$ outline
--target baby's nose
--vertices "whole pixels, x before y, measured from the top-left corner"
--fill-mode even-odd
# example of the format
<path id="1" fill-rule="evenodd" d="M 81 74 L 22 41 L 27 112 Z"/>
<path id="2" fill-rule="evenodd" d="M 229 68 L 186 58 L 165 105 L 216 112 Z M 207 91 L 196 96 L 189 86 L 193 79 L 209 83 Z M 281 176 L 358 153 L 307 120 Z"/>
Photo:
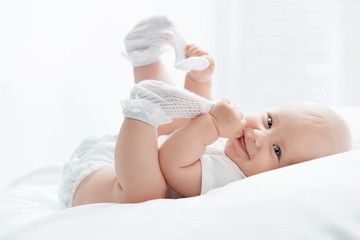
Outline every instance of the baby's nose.
<path id="1" fill-rule="evenodd" d="M 247 137 L 253 141 L 256 147 L 261 147 L 264 143 L 266 139 L 267 135 L 265 131 L 263 130 L 248 128 L 247 128 L 245 132 L 246 136 Z"/>

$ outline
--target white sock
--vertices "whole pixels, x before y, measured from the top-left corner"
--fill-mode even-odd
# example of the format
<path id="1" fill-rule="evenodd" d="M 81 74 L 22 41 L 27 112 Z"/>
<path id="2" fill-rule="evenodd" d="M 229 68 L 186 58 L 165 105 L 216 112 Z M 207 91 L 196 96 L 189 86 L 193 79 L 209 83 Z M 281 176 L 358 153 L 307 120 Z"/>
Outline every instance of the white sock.
<path id="1" fill-rule="evenodd" d="M 186 72 L 188 72 L 192 70 L 196 70 L 201 71 L 209 67 L 209 62 L 206 58 L 202 57 L 196 57 L 197 56 L 193 57 L 187 58 L 186 59 L 179 61 L 175 63 L 175 67 Z"/>
<path id="2" fill-rule="evenodd" d="M 145 19 L 144 19 L 134 26 L 132 30 L 127 34 L 124 40 L 126 51 L 126 58 L 132 63 L 134 67 L 147 65 L 157 61 L 159 61 L 161 55 L 170 49 L 166 47 L 173 37 L 173 34 L 169 30 L 173 25 L 170 20 L 165 17 L 161 16 L 155 16 Z"/>
<path id="3" fill-rule="evenodd" d="M 186 43 L 184 39 L 170 20 L 165 16 L 160 15 L 144 19 L 137 24 L 126 36 L 124 40 L 126 51 L 125 57 L 132 63 L 134 67 L 147 65 L 158 61 L 163 53 L 169 50 L 168 46 L 170 46 L 174 49 L 175 55 L 175 67 L 184 71 L 199 70 L 205 70 L 209 65 L 208 59 L 201 57 L 195 57 L 185 58 L 185 49 Z"/>
<path id="4" fill-rule="evenodd" d="M 187 90 L 166 84 L 160 81 L 152 80 L 145 80 L 135 85 L 130 94 L 130 99 L 144 99 L 149 101 L 154 104 L 158 105 L 164 112 L 164 113 L 172 118 L 194 118 L 199 115 L 210 111 L 214 104 L 213 102 L 209 100 Z"/>
<path id="5" fill-rule="evenodd" d="M 149 100 L 136 98 L 137 99 L 130 99 L 122 100 L 121 103 L 123 110 L 124 117 L 138 120 L 149 124 L 155 127 L 157 127 L 160 125 L 172 122 L 172 118 L 165 113 L 158 104 L 153 103 Z"/>

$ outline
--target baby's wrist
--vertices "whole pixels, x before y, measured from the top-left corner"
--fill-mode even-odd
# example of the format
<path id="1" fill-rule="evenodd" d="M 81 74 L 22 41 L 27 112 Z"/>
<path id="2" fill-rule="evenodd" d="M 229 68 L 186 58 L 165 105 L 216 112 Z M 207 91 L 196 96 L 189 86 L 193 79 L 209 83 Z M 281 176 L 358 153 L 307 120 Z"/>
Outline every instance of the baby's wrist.
<path id="1" fill-rule="evenodd" d="M 203 136 L 205 136 L 205 141 L 203 142 L 207 145 L 211 144 L 219 138 L 219 132 L 216 123 L 216 119 L 210 114 L 208 113 L 200 115 L 197 119 L 203 122 L 202 127 L 203 125 Z"/>

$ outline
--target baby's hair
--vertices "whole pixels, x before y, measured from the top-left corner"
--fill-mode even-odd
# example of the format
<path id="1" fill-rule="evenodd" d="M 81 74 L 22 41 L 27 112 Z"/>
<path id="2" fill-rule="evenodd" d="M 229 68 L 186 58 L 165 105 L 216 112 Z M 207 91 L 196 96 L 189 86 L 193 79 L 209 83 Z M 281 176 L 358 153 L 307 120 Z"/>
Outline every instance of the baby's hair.
<path id="1" fill-rule="evenodd" d="M 321 137 L 329 142 L 329 155 L 343 152 L 351 150 L 352 146 L 351 134 L 348 126 L 344 119 L 340 115 L 330 108 L 320 104 L 314 103 L 304 102 L 299 103 L 295 103 L 296 107 L 300 108 L 304 114 L 298 117 L 304 122 L 305 126 L 319 133 Z"/>

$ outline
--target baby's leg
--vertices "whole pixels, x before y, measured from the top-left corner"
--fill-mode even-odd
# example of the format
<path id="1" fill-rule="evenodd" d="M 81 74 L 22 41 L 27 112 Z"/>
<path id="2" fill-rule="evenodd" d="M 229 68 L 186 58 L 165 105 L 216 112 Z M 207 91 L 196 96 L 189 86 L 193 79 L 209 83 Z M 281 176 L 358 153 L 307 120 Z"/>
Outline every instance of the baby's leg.
<path id="1" fill-rule="evenodd" d="M 176 58 L 174 66 L 188 72 L 185 82 L 185 88 L 202 96 L 210 99 L 211 95 L 211 78 L 214 68 L 214 62 L 207 52 L 194 45 L 186 45 L 185 41 L 174 24 L 165 16 L 160 15 L 144 19 L 134 26 L 126 36 L 124 40 L 126 51 L 125 57 L 131 62 L 134 68 L 134 74 L 135 84 L 143 80 L 159 80 L 172 85 L 171 79 L 161 61 L 161 55 L 168 50 L 173 48 Z"/>
<path id="2" fill-rule="evenodd" d="M 171 78 L 167 72 L 165 67 L 161 60 L 144 66 L 136 67 L 133 68 L 134 75 L 134 79 L 135 83 L 138 83 L 144 80 L 147 80 L 152 79 L 162 81 L 168 84 L 173 84 L 173 82 Z M 158 127 L 158 132 L 159 136 L 162 135 L 169 135 L 175 130 L 188 123 L 191 120 L 187 119 L 183 118 L 184 119 L 173 119 L 172 123 L 164 124 Z"/>
<path id="3" fill-rule="evenodd" d="M 159 61 L 143 66 L 135 67 L 133 68 L 134 80 L 135 83 L 138 83 L 144 80 L 157 80 L 162 81 L 168 84 L 173 85 L 173 82 L 164 65 L 162 61 L 160 59 Z"/>
<path id="4" fill-rule="evenodd" d="M 126 118 L 121 128 L 116 145 L 115 156 L 115 166 L 117 178 L 123 190 L 123 198 L 125 202 L 140 202 L 152 199 L 160 198 L 164 198 L 165 196 L 167 186 L 160 169 L 158 158 L 157 129 L 149 124 L 133 119 Z"/>
<path id="5" fill-rule="evenodd" d="M 164 198 L 167 186 L 164 179 L 159 166 L 158 155 L 157 135 L 156 128 L 146 123 L 136 120 L 126 118 L 123 123 L 117 141 L 115 152 L 115 167 L 106 167 L 94 172 L 88 176 L 82 181 L 77 190 L 74 197 L 74 206 L 87 204 L 104 202 L 119 203 L 135 203 L 160 198 Z"/>
<path id="6" fill-rule="evenodd" d="M 184 88 L 198 95 L 208 99 L 212 101 L 212 75 L 214 71 L 215 64 L 213 58 L 204 50 L 195 45 L 187 45 L 185 49 L 185 54 L 186 59 L 193 57 L 202 57 L 207 59 L 210 65 L 205 69 L 201 70 L 193 70 L 187 73 L 185 79 L 184 84 Z M 171 133 L 175 130 L 188 123 L 190 119 L 176 119 L 170 124 L 166 124 L 159 127 L 159 135 L 167 135 Z M 141 69 L 137 69 L 138 72 Z M 159 71 L 160 73 L 163 71 Z M 170 77 L 167 78 L 170 79 Z"/>
<path id="7" fill-rule="evenodd" d="M 201 96 L 211 100 L 212 75 L 214 70 L 214 61 L 212 57 L 204 50 L 200 48 L 195 45 L 187 45 L 185 50 L 186 58 L 190 58 L 195 56 L 198 57 L 200 56 L 207 59 L 209 63 L 209 67 L 201 71 L 197 70 L 193 70 L 187 73 L 184 84 L 184 88 Z M 149 64 L 133 68 L 134 78 L 134 82 L 138 83 L 144 80 L 157 80 L 162 81 L 173 86 L 173 82 L 165 67 L 165 66 L 161 60 Z"/>
<path id="8" fill-rule="evenodd" d="M 197 57 L 202 57 L 208 59 L 209 65 L 207 68 L 200 71 L 198 70 L 193 70 L 187 73 L 185 79 L 184 88 L 189 90 L 197 94 L 210 100 L 212 99 L 212 77 L 214 70 L 215 66 L 214 59 L 209 55 L 207 51 L 204 50 L 193 44 L 191 45 L 187 45 L 185 49 L 185 54 L 186 58 Z"/>
<path id="9" fill-rule="evenodd" d="M 126 56 L 133 66 L 134 82 L 138 83 L 144 80 L 159 80 L 171 85 L 174 84 L 170 76 L 167 71 L 165 66 L 161 60 L 161 55 L 168 50 L 172 48 L 169 47 L 176 44 L 176 39 L 177 29 L 167 17 L 163 16 L 155 16 L 143 20 L 136 25 L 127 35 L 124 41 L 126 49 Z M 159 126 L 158 131 L 159 135 L 167 135 L 188 122 L 188 119 L 175 119 L 170 123 Z M 178 51 L 178 56 L 182 53 Z"/>
<path id="10" fill-rule="evenodd" d="M 211 77 L 214 67 L 214 61 L 206 52 L 193 45 L 187 47 L 184 39 L 170 20 L 164 16 L 155 16 L 143 20 L 136 25 L 125 37 L 126 57 L 131 62 L 134 67 L 133 71 L 135 83 L 150 79 L 162 81 L 169 84 L 173 84 L 171 78 L 168 74 L 161 60 L 161 56 L 169 47 L 173 47 L 176 57 L 176 61 L 175 66 L 180 66 L 185 67 L 184 70 L 192 66 L 201 67 L 208 66 L 200 71 L 194 70 L 189 72 L 186 76 L 184 87 L 189 90 L 197 94 L 206 98 L 211 99 Z M 163 125 L 158 128 L 159 135 L 167 135 L 171 133 L 175 130 L 189 122 L 189 119 L 174 119 L 172 123 Z M 201 66 L 195 63 L 204 63 L 204 61 L 210 64 Z"/>
<path id="11" fill-rule="evenodd" d="M 187 73 L 184 84 L 184 88 L 201 96 L 211 100 L 211 88 L 212 84 L 211 77 L 213 70 L 214 66 L 214 62 L 211 57 L 208 56 L 206 52 L 193 45 L 189 45 L 187 48 L 187 57 L 195 56 L 199 56 L 200 53 L 202 57 L 206 55 L 209 60 L 210 64 L 209 68 L 202 71 L 193 70 L 193 71 Z M 172 85 L 173 83 L 171 78 L 167 72 L 163 63 L 160 59 L 159 61 L 143 66 L 133 68 L 134 76 L 134 80 L 136 84 L 144 80 L 155 79 Z M 170 123 L 159 126 L 158 131 L 158 135 L 169 135 L 175 130 L 187 124 L 190 120 L 187 118 L 176 118 Z"/>

